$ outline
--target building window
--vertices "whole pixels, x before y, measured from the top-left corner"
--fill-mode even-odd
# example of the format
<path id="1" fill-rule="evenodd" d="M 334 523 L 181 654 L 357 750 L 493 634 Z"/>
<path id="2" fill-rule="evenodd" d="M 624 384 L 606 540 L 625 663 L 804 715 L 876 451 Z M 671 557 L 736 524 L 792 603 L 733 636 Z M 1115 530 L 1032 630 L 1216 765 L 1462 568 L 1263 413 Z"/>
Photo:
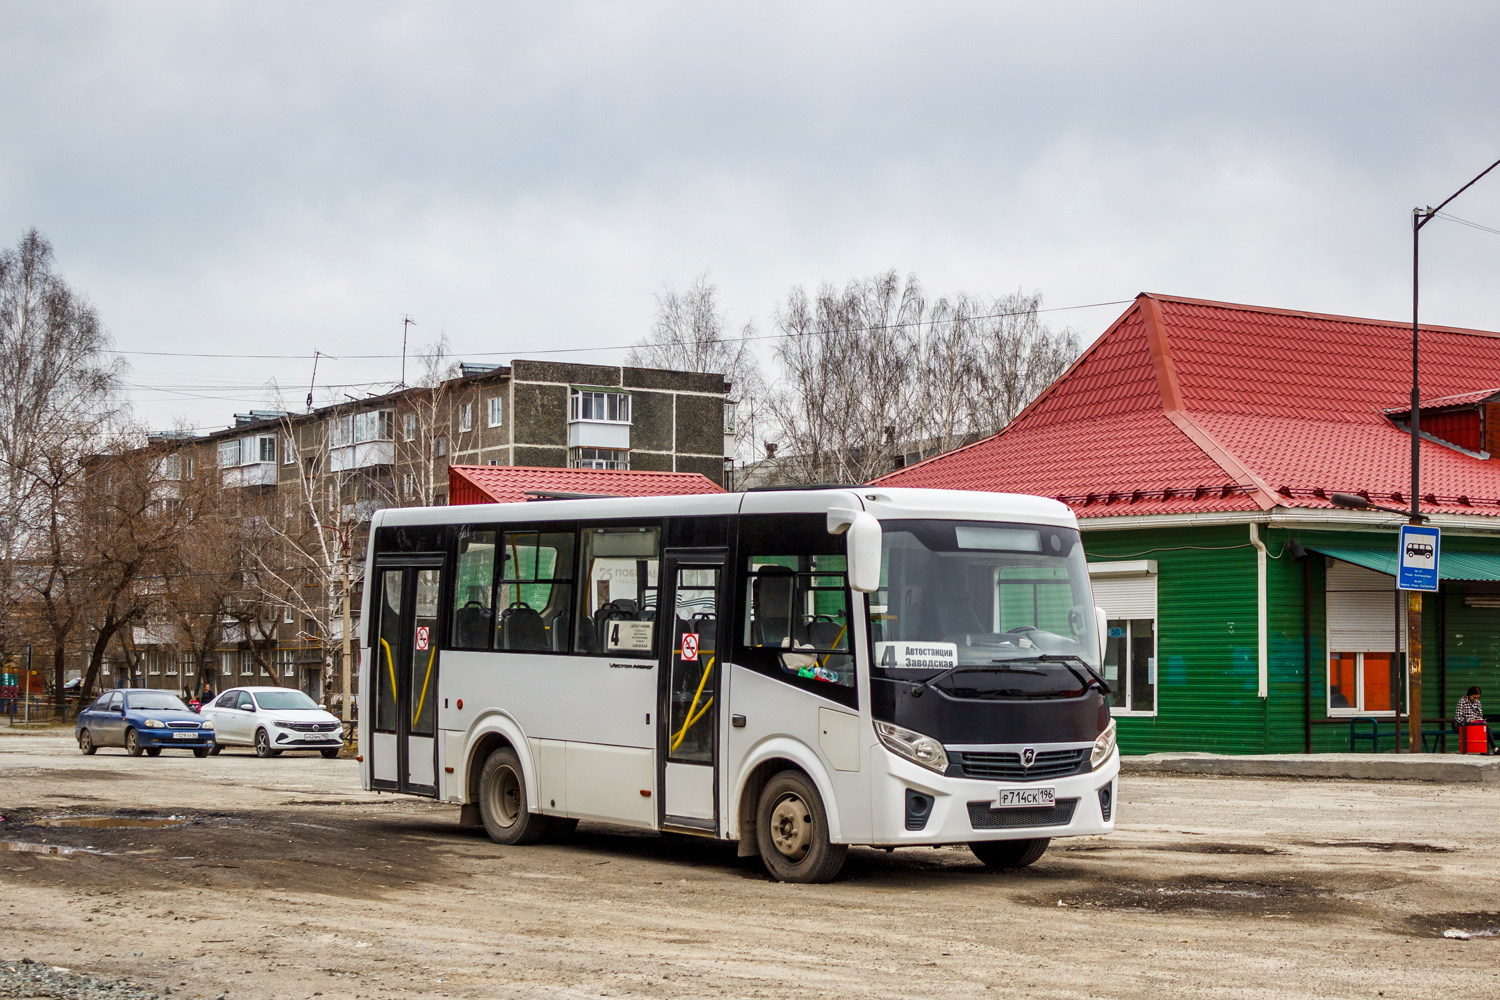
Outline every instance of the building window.
<path id="1" fill-rule="evenodd" d="M 1342 561 L 1329 560 L 1326 578 L 1328 671 L 1327 676 L 1327 712 L 1328 716 L 1393 715 L 1391 674 L 1393 654 L 1405 644 L 1405 602 L 1401 600 L 1402 623 L 1398 631 L 1395 621 L 1396 594 L 1393 577 Z"/>
<path id="2" fill-rule="evenodd" d="M 439 457 L 446 456 L 448 451 L 448 441 L 446 436 L 439 435 L 434 441 L 433 448 L 434 456 Z"/>
<path id="3" fill-rule="evenodd" d="M 294 441 L 290 435 L 284 435 L 282 443 L 282 465 L 291 465 L 295 463 L 296 457 L 296 450 Z"/>
<path id="4" fill-rule="evenodd" d="M 243 676 L 253 676 L 255 671 L 254 662 L 252 654 L 249 650 L 242 650 L 239 654 L 239 662 L 240 674 Z"/>
<path id="5" fill-rule="evenodd" d="M 584 421 L 624 423 L 631 423 L 631 398 L 629 394 L 591 390 L 574 389 L 571 394 L 570 405 L 570 420 L 575 422 Z"/>
<path id="6" fill-rule="evenodd" d="M 276 439 L 272 436 L 267 436 L 259 438 L 259 462 L 275 462 L 276 458 Z"/>
<path id="7" fill-rule="evenodd" d="M 294 615 L 292 607 L 288 606 L 283 609 L 282 620 L 284 624 L 294 624 Z"/>
<path id="8" fill-rule="evenodd" d="M 487 399 L 487 425 L 491 428 L 496 428 L 502 426 L 503 420 L 502 397 L 497 396 Z"/>
<path id="9" fill-rule="evenodd" d="M 570 450 L 569 467 L 614 470 L 629 470 L 629 452 L 624 450 L 593 448 L 574 448 Z"/>
<path id="10" fill-rule="evenodd" d="M 1103 666 L 1105 679 L 1110 686 L 1109 704 L 1121 713 L 1140 714 L 1154 714 L 1156 709 L 1157 667 L 1156 630 L 1154 618 L 1114 619 L 1108 621 L 1107 642 Z"/>
<path id="11" fill-rule="evenodd" d="M 403 440 L 407 442 L 415 441 L 417 425 L 417 416 L 414 412 L 410 412 L 403 415 Z"/>
<path id="12" fill-rule="evenodd" d="M 466 402 L 459 407 L 459 432 L 468 432 L 472 430 L 472 403 Z"/>
<path id="13" fill-rule="evenodd" d="M 724 434 L 733 436 L 736 431 L 736 423 L 737 402 L 726 400 L 724 406 Z"/>
<path id="14" fill-rule="evenodd" d="M 220 468 L 231 468 L 240 466 L 240 440 L 236 439 L 229 441 L 221 441 L 218 446 L 218 464 Z"/>
<path id="15" fill-rule="evenodd" d="M 403 491 L 405 499 L 410 500 L 417 497 L 417 476 L 413 473 L 403 473 Z"/>

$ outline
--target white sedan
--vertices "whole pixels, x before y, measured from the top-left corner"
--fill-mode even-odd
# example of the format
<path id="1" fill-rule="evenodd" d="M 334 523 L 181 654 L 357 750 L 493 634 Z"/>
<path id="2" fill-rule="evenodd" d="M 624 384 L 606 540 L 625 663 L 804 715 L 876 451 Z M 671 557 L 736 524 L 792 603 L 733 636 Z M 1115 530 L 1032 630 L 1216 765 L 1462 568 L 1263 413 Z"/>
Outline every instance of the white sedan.
<path id="1" fill-rule="evenodd" d="M 343 743 L 341 723 L 338 718 L 318 706 L 310 697 L 296 689 L 276 687 L 242 687 L 229 690 L 200 709 L 201 714 L 213 722 L 216 739 L 212 753 L 216 754 L 229 745 L 253 746 L 258 757 L 275 757 L 287 750 L 319 750 L 324 758 L 337 758 Z"/>

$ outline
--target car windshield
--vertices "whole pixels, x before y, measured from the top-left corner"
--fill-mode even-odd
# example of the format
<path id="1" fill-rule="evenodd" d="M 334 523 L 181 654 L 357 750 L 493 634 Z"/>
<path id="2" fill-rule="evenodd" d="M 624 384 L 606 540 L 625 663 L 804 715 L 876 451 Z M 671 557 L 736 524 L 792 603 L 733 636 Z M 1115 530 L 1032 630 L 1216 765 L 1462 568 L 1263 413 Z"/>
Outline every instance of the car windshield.
<path id="1" fill-rule="evenodd" d="M 164 692 L 142 692 L 128 694 L 127 699 L 128 708 L 132 710 L 147 710 L 190 711 L 178 697 Z"/>
<path id="2" fill-rule="evenodd" d="M 869 598 L 874 675 L 907 680 L 934 680 L 947 691 L 961 697 L 1018 698 L 1067 697 L 1083 694 L 1099 667 L 1099 642 L 1085 555 L 1076 529 L 1039 525 L 927 520 L 883 521 L 881 588 Z"/>
<path id="3" fill-rule="evenodd" d="M 299 690 L 283 690 L 281 691 L 257 692 L 255 698 L 262 710 L 314 710 L 320 707 L 308 696 Z"/>

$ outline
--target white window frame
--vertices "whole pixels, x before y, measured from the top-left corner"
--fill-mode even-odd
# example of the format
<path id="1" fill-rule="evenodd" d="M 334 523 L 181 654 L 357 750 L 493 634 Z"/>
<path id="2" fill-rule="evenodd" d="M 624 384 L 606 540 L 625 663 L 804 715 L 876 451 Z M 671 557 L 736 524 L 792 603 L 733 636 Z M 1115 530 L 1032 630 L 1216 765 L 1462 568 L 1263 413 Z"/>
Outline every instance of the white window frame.
<path id="1" fill-rule="evenodd" d="M 472 430 L 473 420 L 473 408 L 471 402 L 463 402 L 459 408 L 459 424 L 458 429 L 460 433 L 468 432 Z"/>
<path id="2" fill-rule="evenodd" d="M 1126 630 L 1124 641 L 1126 660 L 1121 666 L 1121 675 L 1111 682 L 1112 689 L 1116 683 L 1121 685 L 1125 693 L 1127 705 L 1110 707 L 1112 717 L 1155 717 L 1158 713 L 1160 690 L 1160 663 L 1159 654 L 1160 628 L 1158 619 L 1154 616 L 1139 616 L 1132 618 L 1107 618 L 1106 629 L 1110 622 L 1124 622 Z M 1130 667 L 1130 658 L 1133 654 L 1133 621 L 1152 621 L 1153 643 L 1148 671 L 1154 704 L 1148 709 L 1137 708 L 1133 703 L 1133 694 L 1129 685 Z"/>
<path id="3" fill-rule="evenodd" d="M 241 439 L 234 439 L 219 442 L 217 453 L 218 466 L 222 469 L 233 468 L 240 466 L 241 450 Z"/>
<path id="4" fill-rule="evenodd" d="M 1330 718 L 1355 718 L 1360 717 L 1381 719 L 1394 718 L 1396 714 L 1395 709 L 1381 710 L 1367 710 L 1362 707 L 1365 703 L 1365 687 L 1364 658 L 1368 653 L 1389 657 L 1392 652 L 1372 650 L 1368 651 L 1329 650 L 1325 664 L 1324 678 L 1326 715 Z M 1348 655 L 1352 653 L 1356 658 L 1356 706 L 1348 708 L 1334 708 L 1331 703 L 1332 683 L 1331 673 L 1333 657 L 1338 654 Z"/>
<path id="5" fill-rule="evenodd" d="M 1364 658 L 1366 654 L 1395 655 L 1400 673 L 1400 686 L 1406 689 L 1395 694 L 1396 707 L 1401 706 L 1403 697 L 1409 699 L 1410 673 L 1400 666 L 1400 654 L 1406 651 L 1406 601 L 1398 601 L 1394 578 L 1355 564 L 1329 559 L 1325 576 L 1325 658 L 1324 663 L 1325 717 L 1341 719 L 1364 717 L 1382 719 L 1395 718 L 1396 709 L 1366 710 L 1360 707 L 1334 708 L 1331 702 L 1332 687 L 1330 675 L 1334 653 L 1356 654 L 1357 707 L 1365 704 L 1364 676 Z M 1342 595 L 1346 610 L 1358 602 L 1348 595 L 1369 594 L 1373 614 L 1381 620 L 1380 625 L 1364 629 L 1366 641 L 1377 636 L 1390 639 L 1395 650 L 1350 648 L 1362 644 L 1346 640 L 1359 640 L 1361 629 L 1351 624 L 1359 620 L 1357 611 L 1344 622 L 1335 623 L 1336 609 L 1332 606 L 1334 594 Z M 1400 613 L 1400 622 L 1396 621 L 1397 607 Z"/>
<path id="6" fill-rule="evenodd" d="M 415 440 L 417 432 L 417 414 L 414 412 L 408 412 L 403 415 L 403 440 L 406 442 L 411 442 Z"/>
<path id="7" fill-rule="evenodd" d="M 1125 647 L 1127 661 L 1121 665 L 1122 675 L 1110 682 L 1112 689 L 1118 684 L 1125 684 L 1127 706 L 1110 706 L 1111 717 L 1156 717 L 1159 713 L 1161 689 L 1161 675 L 1158 564 L 1156 560 L 1089 561 L 1088 571 L 1097 591 L 1099 581 L 1116 580 L 1123 584 L 1149 582 L 1151 592 L 1148 614 L 1144 605 L 1132 606 L 1122 605 L 1111 607 L 1099 603 L 1099 594 L 1094 599 L 1106 612 L 1106 630 L 1109 622 L 1125 621 L 1126 625 Z M 1152 659 L 1155 664 L 1153 691 L 1154 703 L 1149 710 L 1137 708 L 1130 704 L 1129 677 L 1129 657 L 1131 653 L 1131 621 L 1150 620 L 1153 624 L 1153 638 Z M 1132 595 L 1137 600 L 1145 600 L 1140 591 Z"/>
<path id="8" fill-rule="evenodd" d="M 487 427 L 496 428 L 503 426 L 503 396 L 494 396 L 487 399 Z"/>
<path id="9" fill-rule="evenodd" d="M 282 465 L 291 465 L 295 464 L 296 458 L 296 451 L 295 444 L 291 435 L 284 435 L 282 442 Z"/>
<path id="10" fill-rule="evenodd" d="M 289 605 L 283 608 L 282 623 L 285 624 L 294 624 L 295 618 L 293 610 Z"/>
<path id="11" fill-rule="evenodd" d="M 629 426 L 632 422 L 631 397 L 629 393 L 601 389 L 573 388 L 570 394 L 570 422 L 605 423 Z M 595 415 L 600 407 L 605 415 Z M 612 410 L 615 414 L 614 418 L 606 415 Z"/>
<path id="12" fill-rule="evenodd" d="M 433 453 L 434 457 L 445 457 L 448 453 L 448 439 L 446 435 L 440 435 L 433 441 Z"/>
<path id="13" fill-rule="evenodd" d="M 585 447 L 576 447 L 569 450 L 569 468 L 581 468 L 625 471 L 629 471 L 629 451 L 625 449 L 616 449 Z M 608 459 L 597 456 L 586 458 L 580 453 L 585 452 L 606 453 L 624 458 Z"/>
<path id="14" fill-rule="evenodd" d="M 257 463 L 276 463 L 276 437 L 268 435 L 258 437 L 257 450 Z"/>

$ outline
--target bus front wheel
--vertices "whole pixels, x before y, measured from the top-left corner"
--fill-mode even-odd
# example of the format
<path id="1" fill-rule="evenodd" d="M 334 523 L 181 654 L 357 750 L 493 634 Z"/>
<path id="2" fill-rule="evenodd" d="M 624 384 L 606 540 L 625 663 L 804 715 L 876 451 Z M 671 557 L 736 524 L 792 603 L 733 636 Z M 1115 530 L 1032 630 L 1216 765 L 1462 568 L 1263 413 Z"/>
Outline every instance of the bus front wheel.
<path id="1" fill-rule="evenodd" d="M 975 842 L 970 843 L 970 849 L 985 866 L 992 869 L 1011 869 L 1025 867 L 1033 863 L 1041 857 L 1050 843 L 1050 838 Z"/>
<path id="2" fill-rule="evenodd" d="M 761 857 L 769 873 L 779 881 L 798 883 L 818 883 L 831 881 L 841 870 L 847 854 L 847 846 L 830 842 L 827 817 L 819 794 L 813 782 L 801 772 L 788 770 L 774 775 L 767 783 L 760 797 L 757 815 L 756 834 Z"/>
<path id="3" fill-rule="evenodd" d="M 479 785 L 479 802 L 481 817 L 488 836 L 497 843 L 511 845 L 534 843 L 544 837 L 551 828 L 551 818 L 529 811 L 522 766 L 514 751 L 507 747 L 497 749 L 490 754 L 482 768 Z"/>

